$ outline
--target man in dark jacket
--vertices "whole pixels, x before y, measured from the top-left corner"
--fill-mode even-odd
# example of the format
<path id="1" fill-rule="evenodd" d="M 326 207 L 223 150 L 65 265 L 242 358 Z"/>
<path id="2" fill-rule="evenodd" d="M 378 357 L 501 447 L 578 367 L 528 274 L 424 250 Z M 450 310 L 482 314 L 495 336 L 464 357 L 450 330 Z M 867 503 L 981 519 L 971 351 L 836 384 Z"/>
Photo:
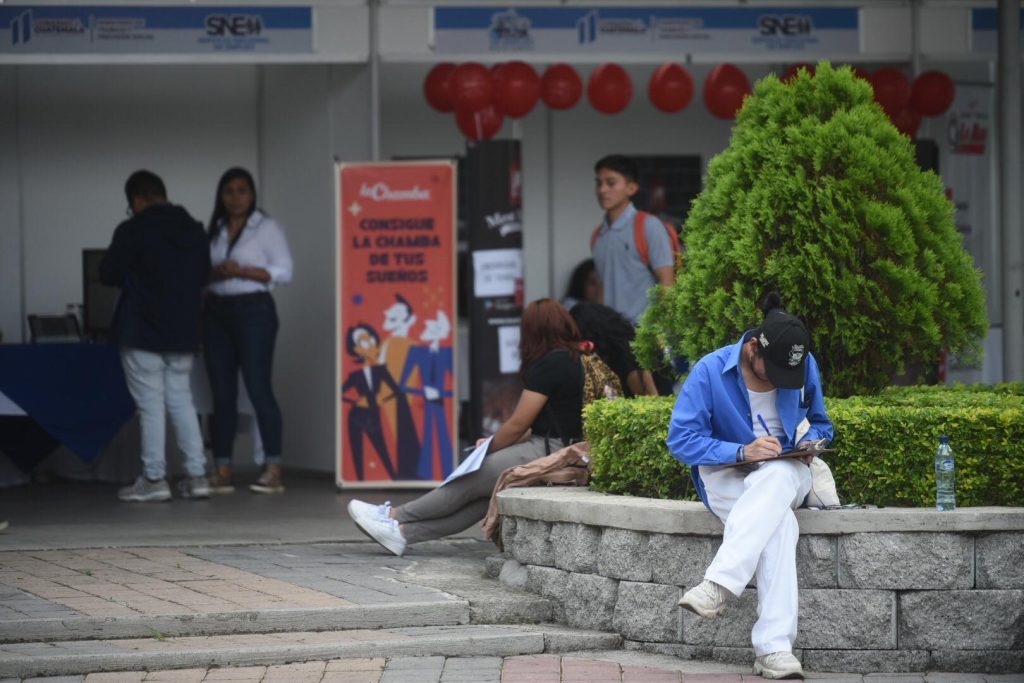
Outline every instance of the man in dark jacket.
<path id="1" fill-rule="evenodd" d="M 202 291 L 208 279 L 210 267 L 209 247 L 203 227 L 184 208 L 169 203 L 163 181 L 150 171 L 140 170 L 128 177 L 125 188 L 130 217 L 117 227 L 99 269 L 102 283 L 122 288 L 113 324 L 114 338 L 120 347 L 126 382 L 140 412 L 143 472 L 133 484 L 118 491 L 120 500 L 142 502 L 169 500 L 172 496 L 166 480 L 165 439 L 165 415 L 170 414 L 179 449 L 184 454 L 187 477 L 180 484 L 180 495 L 187 498 L 206 498 L 209 494 L 203 446 L 190 388 L 190 373 L 194 355 L 199 349 L 199 327 Z"/>

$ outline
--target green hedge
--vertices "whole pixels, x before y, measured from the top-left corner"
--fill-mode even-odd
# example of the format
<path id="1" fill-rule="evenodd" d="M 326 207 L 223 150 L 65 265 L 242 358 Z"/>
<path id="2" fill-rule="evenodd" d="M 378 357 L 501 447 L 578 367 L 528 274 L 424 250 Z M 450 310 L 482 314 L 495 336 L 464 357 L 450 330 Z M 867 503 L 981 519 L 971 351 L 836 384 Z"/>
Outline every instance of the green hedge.
<path id="1" fill-rule="evenodd" d="M 934 457 L 939 435 L 948 434 L 957 460 L 957 504 L 963 506 L 1024 506 L 1024 383 L 989 386 L 979 385 L 948 387 L 891 387 L 874 396 L 826 400 L 827 409 L 836 429 L 835 452 L 827 457 L 843 501 L 895 506 L 930 507 L 935 504 Z M 592 489 L 610 493 L 670 499 L 695 499 L 687 468 L 669 455 L 665 443 L 674 398 L 666 397 L 594 402 L 584 410 L 587 434 L 591 444 L 593 464 Z"/>
<path id="2" fill-rule="evenodd" d="M 633 399 L 604 400 L 593 402 L 584 409 L 585 431 L 591 446 L 592 469 L 591 488 L 608 493 L 667 499 L 697 499 L 691 483 L 688 467 L 669 455 L 665 442 L 674 401 L 671 397 L 638 397 Z"/>

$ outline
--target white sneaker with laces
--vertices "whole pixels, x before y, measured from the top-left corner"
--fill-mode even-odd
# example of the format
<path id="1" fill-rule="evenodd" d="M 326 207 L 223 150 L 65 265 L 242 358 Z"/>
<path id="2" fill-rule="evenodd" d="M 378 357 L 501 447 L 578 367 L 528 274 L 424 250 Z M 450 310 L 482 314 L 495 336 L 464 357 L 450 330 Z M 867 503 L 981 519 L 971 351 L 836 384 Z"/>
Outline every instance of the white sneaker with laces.
<path id="1" fill-rule="evenodd" d="M 757 657 L 754 663 L 754 674 L 767 679 L 804 679 L 804 675 L 800 661 L 790 652 L 780 651 Z"/>
<path id="2" fill-rule="evenodd" d="M 162 479 L 152 483 L 143 475 L 139 475 L 133 484 L 119 489 L 118 497 L 121 501 L 130 502 L 159 502 L 171 500 L 171 492 L 166 480 Z"/>
<path id="3" fill-rule="evenodd" d="M 350 516 L 361 531 L 397 556 L 402 556 L 406 547 L 406 541 L 402 535 L 397 520 L 391 519 L 385 511 L 383 518 L 380 509 L 386 506 L 377 506 L 354 500 L 347 505 Z"/>
<path id="4" fill-rule="evenodd" d="M 382 520 L 390 519 L 390 515 L 391 505 L 389 500 L 380 505 L 371 504 L 358 500 L 353 500 L 348 503 L 348 510 L 351 516 L 355 510 Z"/>
<path id="5" fill-rule="evenodd" d="M 678 605 L 702 617 L 709 618 L 714 618 L 721 612 L 725 605 L 728 593 L 725 588 L 709 580 L 705 580 L 686 592 L 680 600 Z"/>

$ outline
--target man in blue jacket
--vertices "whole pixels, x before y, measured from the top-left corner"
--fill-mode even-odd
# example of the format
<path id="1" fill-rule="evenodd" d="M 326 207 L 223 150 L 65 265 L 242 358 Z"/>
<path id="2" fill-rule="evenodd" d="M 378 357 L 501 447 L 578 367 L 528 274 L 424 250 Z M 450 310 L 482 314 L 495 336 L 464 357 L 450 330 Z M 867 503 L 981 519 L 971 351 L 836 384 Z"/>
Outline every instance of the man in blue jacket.
<path id="1" fill-rule="evenodd" d="M 102 283 L 122 288 L 113 325 L 113 337 L 119 346 L 127 384 L 140 413 L 143 471 L 134 484 L 118 491 L 122 501 L 146 502 L 170 500 L 171 493 L 166 480 L 165 441 L 165 415 L 170 415 L 179 449 L 184 454 L 187 477 L 179 484 L 181 497 L 204 498 L 210 494 L 205 472 L 205 456 L 190 385 L 190 373 L 194 354 L 198 351 L 201 298 L 210 270 L 209 246 L 203 227 L 184 208 L 168 203 L 165 185 L 157 175 L 143 169 L 132 174 L 124 185 L 130 217 L 118 226 L 99 267 Z"/>
<path id="2" fill-rule="evenodd" d="M 673 456 L 690 466 L 698 492 L 705 505 L 725 523 L 723 542 L 700 584 L 685 592 L 680 606 L 708 619 L 720 613 L 730 593 L 738 597 L 756 573 L 759 616 L 751 634 L 755 654 L 754 673 L 767 678 L 804 678 L 800 662 L 791 653 L 797 630 L 798 591 L 796 569 L 796 551 L 799 529 L 793 510 L 801 505 L 810 490 L 811 474 L 803 459 L 780 457 L 783 452 L 821 440 L 830 441 L 834 432 L 825 411 L 817 363 L 809 352 L 810 338 L 801 321 L 781 308 L 777 293 L 766 302 L 763 325 L 744 334 L 738 343 L 720 349 L 702 358 L 689 374 L 673 410 L 667 443 Z"/>

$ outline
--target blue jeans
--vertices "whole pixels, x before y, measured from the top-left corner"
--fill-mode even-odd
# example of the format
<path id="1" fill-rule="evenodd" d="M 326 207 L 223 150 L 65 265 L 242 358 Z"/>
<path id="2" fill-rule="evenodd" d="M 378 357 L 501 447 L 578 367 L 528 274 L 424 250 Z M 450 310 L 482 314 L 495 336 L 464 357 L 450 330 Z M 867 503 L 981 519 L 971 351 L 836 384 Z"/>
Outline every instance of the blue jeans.
<path id="1" fill-rule="evenodd" d="M 213 427 L 213 455 L 216 465 L 228 465 L 232 458 L 234 437 L 237 429 L 237 407 L 238 373 L 240 369 L 256 418 L 268 464 L 280 464 L 282 448 L 282 416 L 272 388 L 272 362 L 278 324 L 275 304 L 269 292 L 230 297 L 208 296 L 203 315 L 203 352 L 214 404 Z"/>
<path id="2" fill-rule="evenodd" d="M 124 347 L 121 351 L 121 359 L 128 388 L 136 404 L 140 417 L 143 468 L 145 476 L 152 481 L 164 479 L 166 475 L 165 443 L 166 417 L 169 416 L 173 424 L 178 448 L 184 458 L 185 469 L 190 477 L 205 476 L 206 463 L 197 415 L 193 403 L 190 380 L 193 355 L 189 353 L 160 353 Z"/>

